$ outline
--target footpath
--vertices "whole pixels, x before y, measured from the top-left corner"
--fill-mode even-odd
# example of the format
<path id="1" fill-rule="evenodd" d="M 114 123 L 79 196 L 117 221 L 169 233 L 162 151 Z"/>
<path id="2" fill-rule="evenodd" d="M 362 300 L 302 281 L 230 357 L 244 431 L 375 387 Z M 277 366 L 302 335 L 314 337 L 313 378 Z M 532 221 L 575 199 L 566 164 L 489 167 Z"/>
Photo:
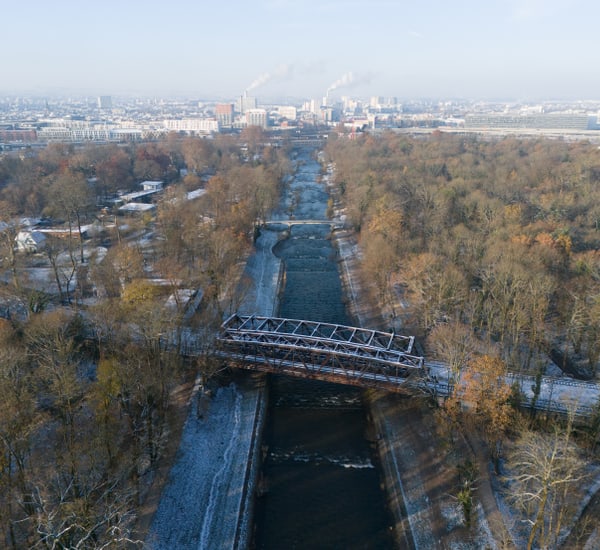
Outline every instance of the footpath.
<path id="1" fill-rule="evenodd" d="M 454 450 L 441 448 L 428 396 L 393 394 L 369 390 L 365 394 L 370 417 L 376 435 L 377 449 L 382 468 L 389 508 L 393 517 L 396 542 L 399 548 L 415 549 L 456 548 L 463 550 L 506 547 L 503 526 L 495 525 L 494 535 L 487 518 L 498 520 L 497 506 L 490 491 L 486 491 L 485 483 L 489 484 L 489 477 L 482 477 L 482 490 L 478 496 L 470 530 L 465 524 L 462 509 L 456 497 L 460 481 L 457 466 L 472 454 L 464 441 L 458 442 Z M 360 326 L 383 330 L 390 330 L 366 282 L 361 279 L 359 249 L 352 232 L 337 232 L 336 237 L 340 260 L 340 269 L 353 315 Z"/>

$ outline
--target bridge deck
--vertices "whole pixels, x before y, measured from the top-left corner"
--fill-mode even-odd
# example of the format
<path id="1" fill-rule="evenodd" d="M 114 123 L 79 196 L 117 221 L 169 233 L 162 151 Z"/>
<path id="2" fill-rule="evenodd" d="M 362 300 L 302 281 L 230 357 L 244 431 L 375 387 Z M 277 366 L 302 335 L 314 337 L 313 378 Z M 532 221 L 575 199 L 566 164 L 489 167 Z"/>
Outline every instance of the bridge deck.
<path id="1" fill-rule="evenodd" d="M 357 385 L 398 389 L 411 375 L 423 373 L 423 358 L 412 354 L 414 338 L 385 332 L 341 325 L 309 321 L 233 314 L 223 325 L 218 340 L 220 344 L 220 355 L 233 361 L 243 368 L 273 372 L 280 372 L 297 376 L 309 377 Z"/>

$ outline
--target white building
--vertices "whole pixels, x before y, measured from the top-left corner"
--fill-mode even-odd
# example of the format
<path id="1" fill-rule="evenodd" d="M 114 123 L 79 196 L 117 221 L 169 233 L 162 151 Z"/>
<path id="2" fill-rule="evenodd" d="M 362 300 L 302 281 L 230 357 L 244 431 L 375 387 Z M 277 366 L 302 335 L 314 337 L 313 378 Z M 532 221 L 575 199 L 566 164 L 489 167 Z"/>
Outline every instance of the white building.
<path id="1" fill-rule="evenodd" d="M 39 252 L 43 247 L 46 241 L 45 235 L 38 231 L 20 231 L 16 237 L 16 246 L 19 251 L 32 253 Z"/>
<path id="2" fill-rule="evenodd" d="M 277 111 L 279 116 L 288 120 L 296 120 L 297 116 L 297 111 L 296 107 L 292 106 L 278 106 Z"/>
<path id="3" fill-rule="evenodd" d="M 262 128 L 267 128 L 267 113 L 265 109 L 248 109 L 245 114 L 246 118 L 246 126 L 258 126 Z"/>
<path id="4" fill-rule="evenodd" d="M 148 181 L 145 181 L 140 184 L 143 190 L 146 191 L 153 191 L 157 192 L 163 189 L 163 182 L 161 181 L 152 181 L 146 180 Z"/>
<path id="5" fill-rule="evenodd" d="M 219 131 L 219 125 L 217 119 L 200 118 L 198 119 L 176 119 L 164 120 L 164 125 L 166 129 L 170 131 L 183 132 L 190 134 L 200 134 L 207 135 Z"/>

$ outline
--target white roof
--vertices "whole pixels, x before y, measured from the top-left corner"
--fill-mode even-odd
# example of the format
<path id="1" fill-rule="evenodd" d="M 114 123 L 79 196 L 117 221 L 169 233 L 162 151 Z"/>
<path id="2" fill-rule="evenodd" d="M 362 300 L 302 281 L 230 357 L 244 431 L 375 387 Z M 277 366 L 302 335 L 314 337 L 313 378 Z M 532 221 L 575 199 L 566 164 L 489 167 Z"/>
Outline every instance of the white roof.
<path id="1" fill-rule="evenodd" d="M 32 241 L 38 244 L 42 243 L 46 239 L 45 235 L 38 231 L 20 231 L 15 238 L 19 242 L 23 242 Z"/>
<path id="2" fill-rule="evenodd" d="M 152 210 L 156 207 L 152 204 L 139 203 L 131 202 L 120 207 L 118 211 L 123 211 L 142 212 Z"/>
<path id="3" fill-rule="evenodd" d="M 194 190 L 187 193 L 187 199 L 190 200 L 200 197 L 206 193 L 206 189 L 202 188 L 201 188 Z"/>

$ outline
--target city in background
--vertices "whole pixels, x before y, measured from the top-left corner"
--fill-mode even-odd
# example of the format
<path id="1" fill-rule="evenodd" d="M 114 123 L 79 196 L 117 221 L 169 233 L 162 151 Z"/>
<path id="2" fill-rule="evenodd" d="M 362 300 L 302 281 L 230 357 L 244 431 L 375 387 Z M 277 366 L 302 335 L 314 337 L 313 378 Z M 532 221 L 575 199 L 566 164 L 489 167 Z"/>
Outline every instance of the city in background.
<path id="1" fill-rule="evenodd" d="M 210 136 L 220 132 L 235 132 L 250 125 L 275 131 L 283 137 L 327 127 L 351 134 L 366 131 L 413 131 L 437 129 L 454 132 L 539 134 L 591 138 L 600 137 L 600 101 L 546 102 L 537 103 L 497 102 L 481 102 L 462 100 L 413 100 L 401 101 L 397 98 L 376 96 L 363 98 L 332 94 L 328 89 L 321 98 L 295 100 L 285 99 L 267 101 L 246 92 L 228 101 L 185 99 L 116 97 L 104 95 L 95 97 L 53 98 L 26 96 L 8 96 L 0 98 L 0 148 L 5 151 L 25 148 L 52 142 L 125 142 L 157 139 L 171 132 L 188 135 Z"/>

